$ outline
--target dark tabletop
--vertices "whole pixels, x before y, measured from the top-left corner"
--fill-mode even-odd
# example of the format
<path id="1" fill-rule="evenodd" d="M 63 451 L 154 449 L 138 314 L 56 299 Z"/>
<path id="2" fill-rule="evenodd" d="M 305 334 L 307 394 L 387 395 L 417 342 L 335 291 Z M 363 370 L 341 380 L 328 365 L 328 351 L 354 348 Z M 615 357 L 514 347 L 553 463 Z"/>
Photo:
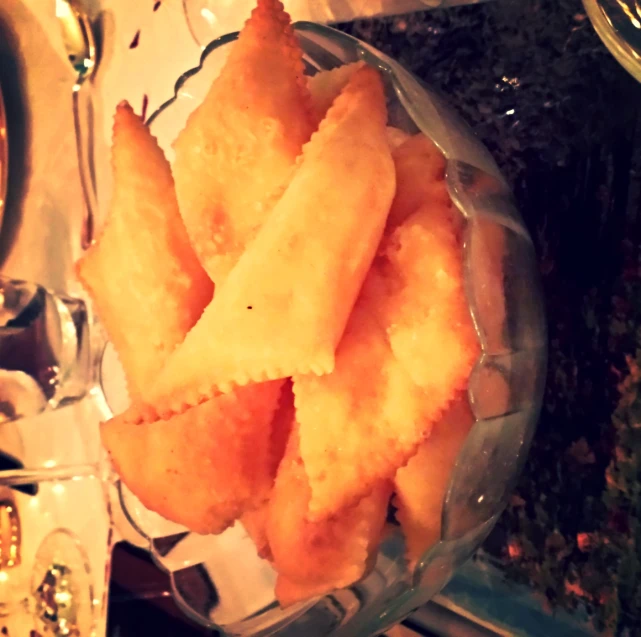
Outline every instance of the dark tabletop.
<path id="1" fill-rule="evenodd" d="M 580 0 L 498 0 L 481 5 L 441 10 L 340 26 L 393 56 L 421 78 L 444 93 L 490 149 L 514 189 L 515 196 L 538 252 L 549 321 L 550 346 L 549 377 L 541 421 L 526 470 L 511 504 L 485 551 L 504 559 L 509 577 L 532 582 L 536 592 L 550 604 L 572 608 L 578 595 L 568 592 L 567 577 L 580 584 L 579 602 L 598 605 L 622 594 L 611 576 L 595 582 L 594 572 L 619 569 L 620 555 L 610 555 L 612 563 L 601 565 L 578 539 L 581 533 L 596 533 L 604 530 L 631 535 L 637 512 L 623 506 L 612 507 L 606 496 L 606 469 L 611 465 L 616 442 L 612 422 L 620 397 L 619 384 L 626 374 L 625 355 L 637 356 L 637 317 L 641 318 L 641 294 L 637 294 L 640 218 L 641 154 L 639 144 L 641 88 L 606 51 L 585 16 Z M 110 626 L 121 635 L 197 635 L 202 631 L 179 626 L 176 611 L 162 590 L 166 583 L 151 567 L 137 568 L 141 555 L 118 556 L 114 567 Z M 620 599 L 616 610 L 619 624 L 636 612 L 629 600 Z M 133 571 L 143 573 L 140 591 L 131 580 Z M 597 621 L 612 621 L 602 612 Z M 508 550 L 516 542 L 521 552 Z"/>

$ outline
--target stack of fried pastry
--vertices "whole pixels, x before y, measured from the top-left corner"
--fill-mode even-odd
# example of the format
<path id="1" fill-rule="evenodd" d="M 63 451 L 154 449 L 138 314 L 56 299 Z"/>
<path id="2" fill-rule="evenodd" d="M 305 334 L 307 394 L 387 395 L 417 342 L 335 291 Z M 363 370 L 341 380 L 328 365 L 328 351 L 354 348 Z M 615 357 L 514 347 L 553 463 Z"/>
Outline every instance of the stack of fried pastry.
<path id="1" fill-rule="evenodd" d="M 467 382 L 480 350 L 463 288 L 462 219 L 445 190 L 445 160 L 429 139 L 389 127 L 382 76 L 361 62 L 305 77 L 301 47 L 280 1 L 259 0 L 221 71 L 175 141 L 172 166 L 145 125 L 124 102 L 116 109 L 112 155 L 115 187 L 110 213 L 99 238 L 78 263 L 78 272 L 123 364 L 131 398 L 131 408 L 102 425 L 102 439 L 122 480 L 148 508 L 198 533 L 220 533 L 239 520 L 278 573 L 276 595 L 283 606 L 348 585 L 364 577 L 376 557 L 392 498 L 405 539 L 410 565 L 439 537 L 442 500 L 457 453 L 474 421 L 467 400 Z"/>

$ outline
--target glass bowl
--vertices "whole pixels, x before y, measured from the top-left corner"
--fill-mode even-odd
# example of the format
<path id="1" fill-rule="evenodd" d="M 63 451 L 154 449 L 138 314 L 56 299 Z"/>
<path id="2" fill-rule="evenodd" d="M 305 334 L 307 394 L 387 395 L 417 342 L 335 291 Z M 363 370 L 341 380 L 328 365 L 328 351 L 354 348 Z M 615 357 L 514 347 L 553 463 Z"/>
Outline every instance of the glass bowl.
<path id="1" fill-rule="evenodd" d="M 465 218 L 464 255 L 467 295 L 483 350 L 469 382 L 469 396 L 476 421 L 458 457 L 443 505 L 441 540 L 424 554 L 412 572 L 405 566 L 403 540 L 398 528 L 391 523 L 374 568 L 368 576 L 352 586 L 282 611 L 273 595 L 275 574 L 269 563 L 258 558 L 254 547 L 240 523 L 218 536 L 199 536 L 145 509 L 123 484 L 119 486 L 122 507 L 132 524 L 147 541 L 155 562 L 169 573 L 175 602 L 192 620 L 230 635 L 368 635 L 380 633 L 434 596 L 445 585 L 457 567 L 467 560 L 485 539 L 501 513 L 525 459 L 538 416 L 546 367 L 546 339 L 544 315 L 533 245 L 514 205 L 507 185 L 489 154 L 454 113 L 454 109 L 391 59 L 371 47 L 335 29 L 301 21 L 294 26 L 302 44 L 309 74 L 361 59 L 381 70 L 387 91 L 390 124 L 412 133 L 421 131 L 434 141 L 447 158 L 447 184 L 452 200 Z M 204 50 L 200 65 L 179 77 L 173 97 L 151 116 L 148 124 L 171 161 L 174 157 L 171 145 L 192 111 L 201 103 L 213 79 L 218 75 L 237 33 L 216 39 Z M 115 412 L 127 406 L 124 396 L 106 396 Z"/>

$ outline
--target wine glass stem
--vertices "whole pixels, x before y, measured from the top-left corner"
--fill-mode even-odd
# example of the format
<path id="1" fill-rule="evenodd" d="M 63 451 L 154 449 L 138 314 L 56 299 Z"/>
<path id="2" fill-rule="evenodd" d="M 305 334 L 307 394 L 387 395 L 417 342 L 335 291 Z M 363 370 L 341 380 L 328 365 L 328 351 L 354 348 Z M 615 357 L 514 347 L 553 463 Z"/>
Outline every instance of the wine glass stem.
<path id="1" fill-rule="evenodd" d="M 90 246 L 93 240 L 97 206 L 95 181 L 92 168 L 93 141 L 92 130 L 92 117 L 93 111 L 91 93 L 91 85 L 87 84 L 84 88 L 82 84 L 77 83 L 73 88 L 73 111 L 77 158 L 82 191 L 85 206 L 81 234 L 81 246 L 84 251 Z M 82 121 L 81 112 L 84 116 L 84 122 Z"/>

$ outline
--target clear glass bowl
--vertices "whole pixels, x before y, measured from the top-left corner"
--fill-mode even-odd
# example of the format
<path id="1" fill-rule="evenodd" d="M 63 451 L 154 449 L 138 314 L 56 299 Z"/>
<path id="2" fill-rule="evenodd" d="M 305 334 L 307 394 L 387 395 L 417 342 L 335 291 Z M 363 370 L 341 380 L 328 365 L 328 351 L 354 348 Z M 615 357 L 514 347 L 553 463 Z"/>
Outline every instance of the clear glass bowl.
<path id="1" fill-rule="evenodd" d="M 533 245 L 514 206 L 509 189 L 492 158 L 447 103 L 392 60 L 367 45 L 334 29 L 301 21 L 294 26 L 302 44 L 309 73 L 361 59 L 380 69 L 386 83 L 390 124 L 412 133 L 422 131 L 435 142 L 447 158 L 447 184 L 453 201 L 467 220 L 464 243 L 466 286 L 469 302 L 482 346 L 482 354 L 471 377 L 468 391 L 476 420 L 457 461 L 443 506 L 442 536 L 410 573 L 405 565 L 403 541 L 398 528 L 391 525 L 372 573 L 360 582 L 319 599 L 281 611 L 273 595 L 275 575 L 269 563 L 258 558 L 250 539 L 239 524 L 218 536 L 199 536 L 146 510 L 124 486 L 120 485 L 121 504 L 133 526 L 146 538 L 155 561 L 170 574 L 174 598 L 185 614 L 203 625 L 223 630 L 227 635 L 372 635 L 384 630 L 433 597 L 447 582 L 457 567 L 469 558 L 489 533 L 501 513 L 525 459 L 538 416 L 546 368 L 546 330 Z M 204 50 L 200 66 L 185 73 L 176 83 L 175 96 L 151 116 L 149 125 L 170 159 L 174 159 L 171 144 L 216 77 L 237 34 L 231 34 L 215 40 Z M 107 396 L 114 409 L 127 406 L 123 397 Z M 498 382 L 509 389 L 497 403 Z M 503 272 L 497 283 L 491 272 Z"/>

